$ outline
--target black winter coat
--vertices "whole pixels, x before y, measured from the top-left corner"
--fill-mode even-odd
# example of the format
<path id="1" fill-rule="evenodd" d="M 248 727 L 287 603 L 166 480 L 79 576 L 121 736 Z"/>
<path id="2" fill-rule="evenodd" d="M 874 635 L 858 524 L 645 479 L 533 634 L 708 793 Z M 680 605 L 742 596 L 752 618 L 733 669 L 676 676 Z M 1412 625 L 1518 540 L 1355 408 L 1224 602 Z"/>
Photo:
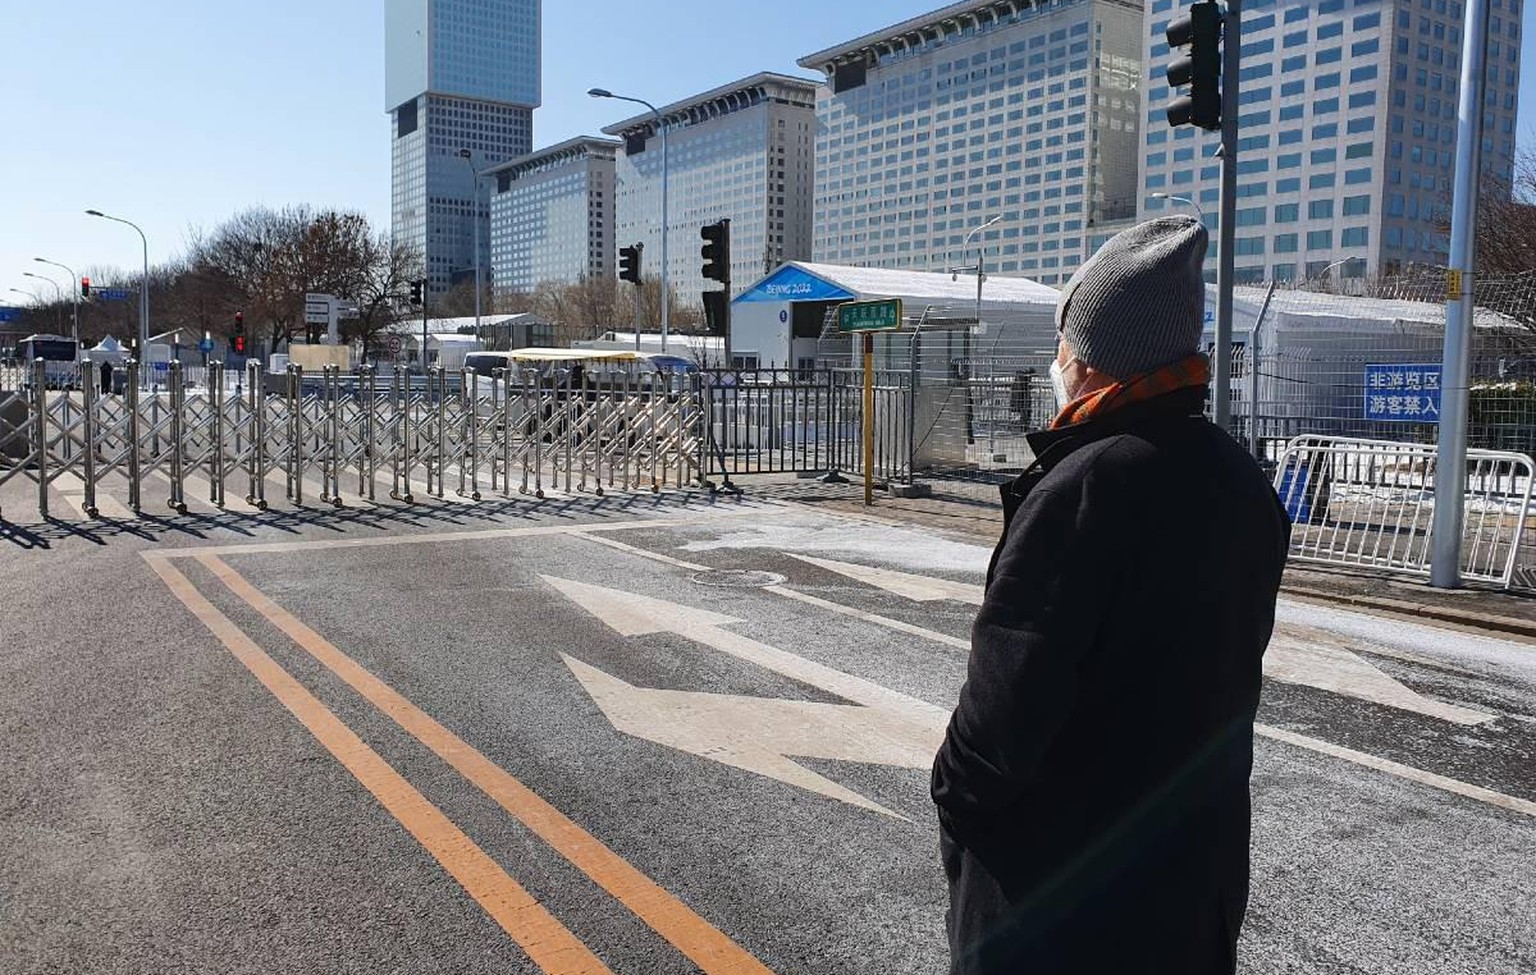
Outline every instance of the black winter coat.
<path id="1" fill-rule="evenodd" d="M 1006 520 L 973 633 L 968 677 L 933 771 L 932 793 L 939 810 L 943 854 L 951 891 L 950 934 L 954 973 L 1157 973 L 1197 975 L 1234 972 L 1236 941 L 1248 898 L 1252 727 L 1290 530 L 1286 514 L 1254 461 L 1231 438 L 1203 418 L 1204 387 L 1171 393 L 1069 428 L 1033 436 L 1037 462 L 1003 491 Z"/>

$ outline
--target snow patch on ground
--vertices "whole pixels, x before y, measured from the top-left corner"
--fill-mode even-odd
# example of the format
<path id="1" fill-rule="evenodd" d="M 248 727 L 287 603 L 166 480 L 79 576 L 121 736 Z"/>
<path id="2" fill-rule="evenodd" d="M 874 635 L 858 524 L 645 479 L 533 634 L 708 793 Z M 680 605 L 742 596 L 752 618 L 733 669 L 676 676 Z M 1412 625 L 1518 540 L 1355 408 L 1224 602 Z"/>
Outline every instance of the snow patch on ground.
<path id="1" fill-rule="evenodd" d="M 1277 621 L 1311 628 L 1333 634 L 1355 649 L 1369 650 L 1373 646 L 1416 654 L 1424 658 L 1442 661 L 1481 674 L 1511 677 L 1536 686 L 1536 646 L 1496 637 L 1467 633 L 1391 618 L 1378 617 L 1347 609 L 1338 609 L 1282 599 L 1277 606 Z"/>

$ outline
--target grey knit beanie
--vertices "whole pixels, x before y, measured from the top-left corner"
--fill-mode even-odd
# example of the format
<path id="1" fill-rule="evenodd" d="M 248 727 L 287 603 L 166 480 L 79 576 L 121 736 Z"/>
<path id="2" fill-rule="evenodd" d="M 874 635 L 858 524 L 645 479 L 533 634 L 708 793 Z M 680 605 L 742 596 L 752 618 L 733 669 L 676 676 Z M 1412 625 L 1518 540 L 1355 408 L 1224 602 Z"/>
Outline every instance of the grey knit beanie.
<path id="1" fill-rule="evenodd" d="M 1057 324 L 1071 352 L 1083 363 L 1116 379 L 1128 379 L 1199 352 L 1204 320 L 1205 292 L 1202 268 L 1208 245 L 1208 233 L 1202 223 L 1186 216 L 1167 216 L 1144 222 L 1111 238 L 1069 280 L 1058 303 Z"/>

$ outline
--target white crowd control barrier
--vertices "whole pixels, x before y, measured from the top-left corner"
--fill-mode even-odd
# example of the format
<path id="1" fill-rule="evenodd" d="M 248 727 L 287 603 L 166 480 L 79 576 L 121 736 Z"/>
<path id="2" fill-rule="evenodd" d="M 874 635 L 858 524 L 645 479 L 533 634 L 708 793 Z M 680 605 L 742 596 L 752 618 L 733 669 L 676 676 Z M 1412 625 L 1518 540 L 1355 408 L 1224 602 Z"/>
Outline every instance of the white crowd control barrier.
<path id="1" fill-rule="evenodd" d="M 47 518 L 49 488 L 64 479 L 83 494 L 86 513 L 97 515 L 97 492 L 105 486 L 125 487 L 129 507 L 138 512 L 148 492 L 164 490 L 169 508 L 185 513 L 189 488 L 206 491 L 209 502 L 222 507 L 230 488 L 249 505 L 264 510 L 273 488 L 297 505 L 318 485 L 315 501 L 341 506 L 348 491 L 372 501 L 381 489 L 398 501 L 413 502 L 418 489 L 441 499 L 447 492 L 480 501 L 487 493 L 544 495 L 544 491 L 649 491 L 703 484 L 705 426 L 698 374 L 662 372 L 629 363 L 589 361 L 497 370 L 492 375 L 435 371 L 424 377 L 399 374 L 382 383 L 370 367 L 348 374 L 331 367 L 312 377 L 292 366 L 270 392 L 257 363 L 251 363 L 241 383 L 189 389 L 178 363 L 172 363 L 165 392 L 140 391 L 138 364 L 130 362 L 121 395 L 97 389 L 95 370 L 85 370 L 80 390 L 50 389 L 41 365 L 0 390 L 0 485 L 22 478 L 35 484 L 38 513 Z"/>
<path id="2" fill-rule="evenodd" d="M 1274 486 L 1293 523 L 1290 558 L 1300 561 L 1429 575 L 1435 488 L 1435 445 L 1303 435 L 1289 442 L 1280 459 Z M 1528 455 L 1510 452 L 1471 450 L 1468 454 L 1462 570 L 1463 578 L 1510 587 L 1531 508 L 1533 463 Z"/>

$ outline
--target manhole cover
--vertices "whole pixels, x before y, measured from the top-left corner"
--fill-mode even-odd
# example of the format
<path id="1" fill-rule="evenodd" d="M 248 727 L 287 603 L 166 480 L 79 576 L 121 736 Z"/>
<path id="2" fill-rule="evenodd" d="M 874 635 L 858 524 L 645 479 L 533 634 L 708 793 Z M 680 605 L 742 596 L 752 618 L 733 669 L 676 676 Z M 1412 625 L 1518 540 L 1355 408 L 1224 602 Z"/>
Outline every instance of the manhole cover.
<path id="1" fill-rule="evenodd" d="M 745 570 L 709 570 L 696 573 L 690 577 L 692 582 L 707 586 L 733 588 L 759 588 L 781 584 L 786 581 L 784 576 L 772 572 Z"/>

